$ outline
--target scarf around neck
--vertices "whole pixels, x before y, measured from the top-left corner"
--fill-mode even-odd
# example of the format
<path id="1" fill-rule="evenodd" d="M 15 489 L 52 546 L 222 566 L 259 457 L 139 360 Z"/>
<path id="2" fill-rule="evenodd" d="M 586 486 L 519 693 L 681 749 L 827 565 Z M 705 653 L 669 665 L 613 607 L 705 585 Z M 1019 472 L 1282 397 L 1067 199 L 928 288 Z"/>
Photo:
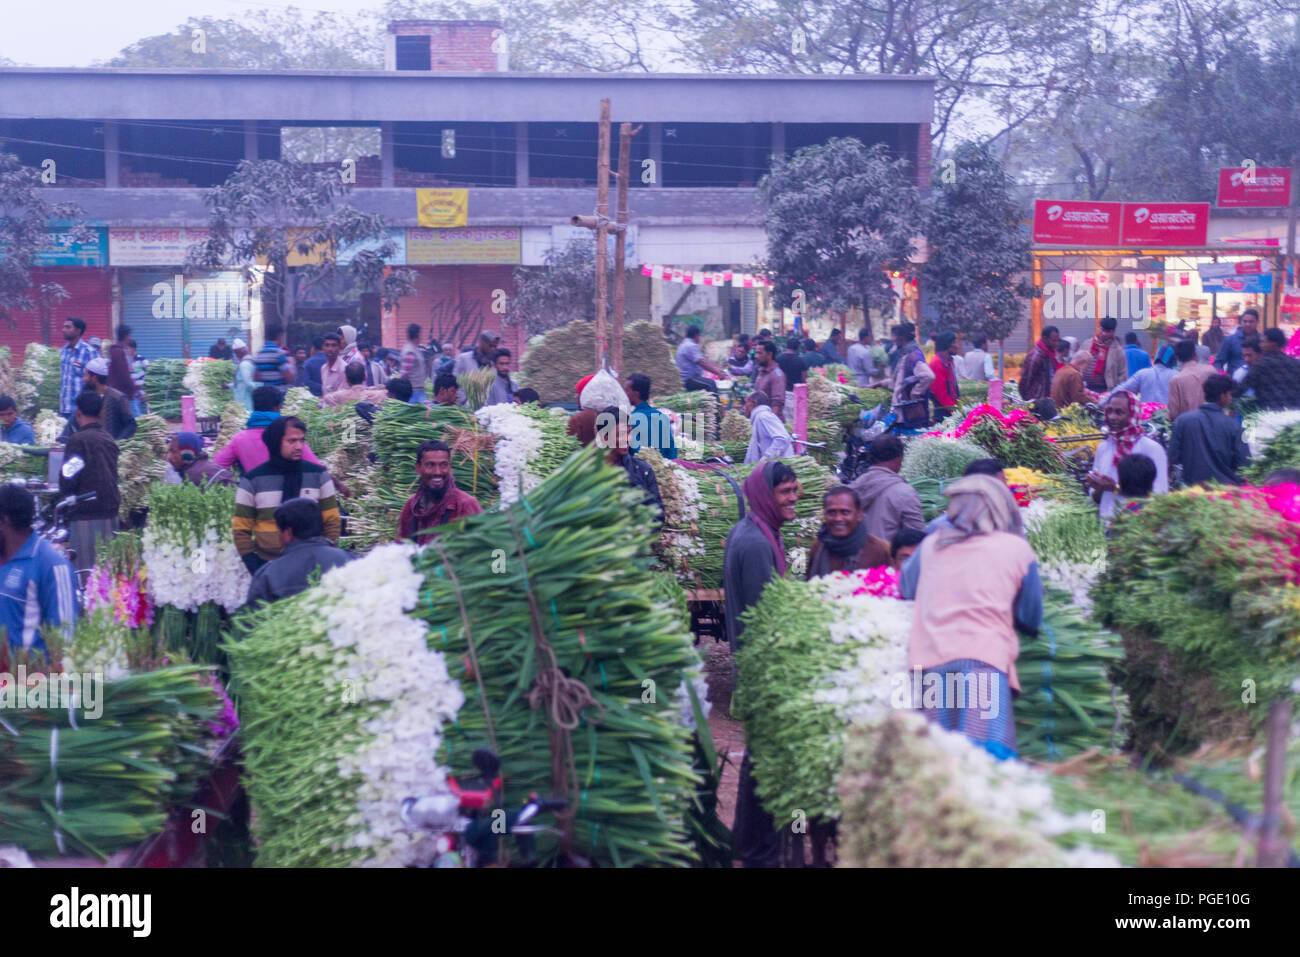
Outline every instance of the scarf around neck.
<path id="1" fill-rule="evenodd" d="M 282 493 L 282 503 L 294 498 L 299 497 L 302 484 L 303 464 L 302 460 L 295 461 L 286 459 L 277 452 L 270 454 L 268 461 L 269 467 L 283 478 Z"/>
<path id="2" fill-rule="evenodd" d="M 249 429 L 258 428 L 265 428 L 271 424 L 274 420 L 280 417 L 280 413 L 276 411 L 254 411 L 249 416 L 244 427 Z"/>
<path id="3" fill-rule="evenodd" d="M 816 537 L 824 549 L 837 557 L 844 558 L 858 554 L 865 545 L 868 533 L 865 522 L 860 522 L 850 534 L 842 538 L 835 538 L 823 523 Z"/>
<path id="4" fill-rule="evenodd" d="M 768 480 L 768 475 L 774 463 L 768 462 L 753 470 L 743 484 L 742 489 L 749 506 L 751 515 L 767 540 L 772 549 L 778 574 L 783 577 L 787 574 L 787 564 L 784 548 L 779 538 L 779 530 L 784 520 L 776 501 L 774 491 Z"/>

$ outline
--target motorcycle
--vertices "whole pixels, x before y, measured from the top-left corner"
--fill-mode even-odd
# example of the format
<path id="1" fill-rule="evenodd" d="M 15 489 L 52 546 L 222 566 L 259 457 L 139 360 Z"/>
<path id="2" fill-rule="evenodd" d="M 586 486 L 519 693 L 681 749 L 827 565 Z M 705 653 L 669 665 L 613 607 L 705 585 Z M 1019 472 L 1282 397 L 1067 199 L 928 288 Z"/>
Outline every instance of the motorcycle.
<path id="1" fill-rule="evenodd" d="M 536 835 L 544 833 L 560 836 L 561 832 L 552 826 L 532 823 L 540 813 L 565 809 L 567 802 L 564 798 L 541 798 L 534 791 L 519 810 L 507 813 L 499 804 L 503 791 L 499 757 L 490 749 L 479 748 L 471 756 L 477 774 L 459 780 L 449 774 L 446 790 L 419 797 L 407 797 L 402 802 L 399 813 L 402 823 L 411 831 L 435 833 L 435 857 L 431 865 L 435 868 L 469 868 L 495 866 L 498 862 L 499 837 L 507 834 L 514 836 L 520 857 L 509 866 L 536 866 Z M 572 862 L 585 867 L 587 862 L 578 859 Z"/>

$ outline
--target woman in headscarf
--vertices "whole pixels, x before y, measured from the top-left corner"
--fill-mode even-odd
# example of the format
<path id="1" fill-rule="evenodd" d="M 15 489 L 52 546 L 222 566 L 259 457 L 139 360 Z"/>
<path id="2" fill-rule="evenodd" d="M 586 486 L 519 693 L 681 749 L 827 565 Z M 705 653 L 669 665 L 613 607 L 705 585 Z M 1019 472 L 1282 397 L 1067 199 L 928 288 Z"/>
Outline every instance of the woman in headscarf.
<path id="1" fill-rule="evenodd" d="M 345 367 L 354 361 L 365 362 L 360 356 L 359 349 L 356 342 L 357 338 L 357 330 L 352 325 L 343 325 L 338 328 L 343 340 L 343 345 L 340 352 L 340 356 Z"/>
<path id="2" fill-rule="evenodd" d="M 768 581 L 787 572 L 787 563 L 780 529 L 783 524 L 794 519 L 794 505 L 799 496 L 799 486 L 794 470 L 782 461 L 769 461 L 756 466 L 742 485 L 748 508 L 746 514 L 729 532 L 725 546 L 723 575 L 726 628 L 733 655 L 733 690 L 737 684 L 734 657 L 742 646 L 742 614 L 759 600 Z M 778 866 L 780 851 L 779 837 L 772 816 L 763 809 L 756 794 L 750 756 L 747 748 L 740 769 L 733 837 L 734 854 L 748 867 Z"/>
<path id="3" fill-rule="evenodd" d="M 1041 622 L 1043 593 L 1034 551 L 1023 536 L 1019 509 L 1007 486 L 988 475 L 976 474 L 959 479 L 945 490 L 950 499 L 947 511 L 950 524 L 929 535 L 900 571 L 900 594 L 916 600 L 909 646 L 913 706 L 948 730 L 959 732 L 1000 759 L 1016 757 L 1016 739 L 1011 699 L 1020 689 L 1015 665 L 1019 649 L 1018 628 L 1035 634 Z"/>
<path id="4" fill-rule="evenodd" d="M 960 402 L 957 370 L 954 358 L 958 351 L 957 334 L 951 331 L 944 331 L 934 335 L 935 353 L 928 364 L 935 374 L 930 390 L 936 406 L 936 419 L 945 418 L 955 411 Z"/>

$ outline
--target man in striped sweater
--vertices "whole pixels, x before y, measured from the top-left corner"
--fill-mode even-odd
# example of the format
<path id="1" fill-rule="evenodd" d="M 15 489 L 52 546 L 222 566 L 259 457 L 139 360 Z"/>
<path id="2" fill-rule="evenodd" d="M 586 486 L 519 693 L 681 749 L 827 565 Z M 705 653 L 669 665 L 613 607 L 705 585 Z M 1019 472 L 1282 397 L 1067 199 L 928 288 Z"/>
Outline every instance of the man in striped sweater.
<path id="1" fill-rule="evenodd" d="M 334 483 L 326 466 L 303 460 L 307 426 L 297 417 L 280 417 L 267 426 L 262 435 L 269 454 L 268 461 L 247 472 L 240 481 L 237 493 L 233 529 L 236 548 L 251 573 L 281 554 L 280 533 L 274 517 L 276 509 L 284 502 L 297 498 L 315 501 L 320 507 L 325 537 L 336 544 L 341 533 L 341 521 Z"/>

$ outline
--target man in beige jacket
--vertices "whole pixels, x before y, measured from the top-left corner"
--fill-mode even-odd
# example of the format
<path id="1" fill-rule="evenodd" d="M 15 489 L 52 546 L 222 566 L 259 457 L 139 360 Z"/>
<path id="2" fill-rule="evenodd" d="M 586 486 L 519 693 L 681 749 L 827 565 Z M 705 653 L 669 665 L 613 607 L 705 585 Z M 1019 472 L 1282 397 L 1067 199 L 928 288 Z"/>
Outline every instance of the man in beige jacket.
<path id="1" fill-rule="evenodd" d="M 1089 390 L 1098 393 L 1110 392 L 1128 378 L 1127 360 L 1123 345 L 1116 336 L 1117 322 L 1114 318 L 1107 317 L 1100 320 L 1098 332 L 1081 345 L 1080 352 L 1092 356 L 1093 362 L 1084 369 L 1084 383 Z"/>
<path id="2" fill-rule="evenodd" d="M 1203 385 L 1206 380 L 1218 371 L 1210 364 L 1196 361 L 1196 344 L 1188 338 L 1175 343 L 1175 357 L 1180 361 L 1180 371 L 1172 377 L 1169 383 L 1169 399 L 1167 407 L 1168 418 L 1172 423 L 1181 414 L 1197 409 L 1204 401 Z"/>

